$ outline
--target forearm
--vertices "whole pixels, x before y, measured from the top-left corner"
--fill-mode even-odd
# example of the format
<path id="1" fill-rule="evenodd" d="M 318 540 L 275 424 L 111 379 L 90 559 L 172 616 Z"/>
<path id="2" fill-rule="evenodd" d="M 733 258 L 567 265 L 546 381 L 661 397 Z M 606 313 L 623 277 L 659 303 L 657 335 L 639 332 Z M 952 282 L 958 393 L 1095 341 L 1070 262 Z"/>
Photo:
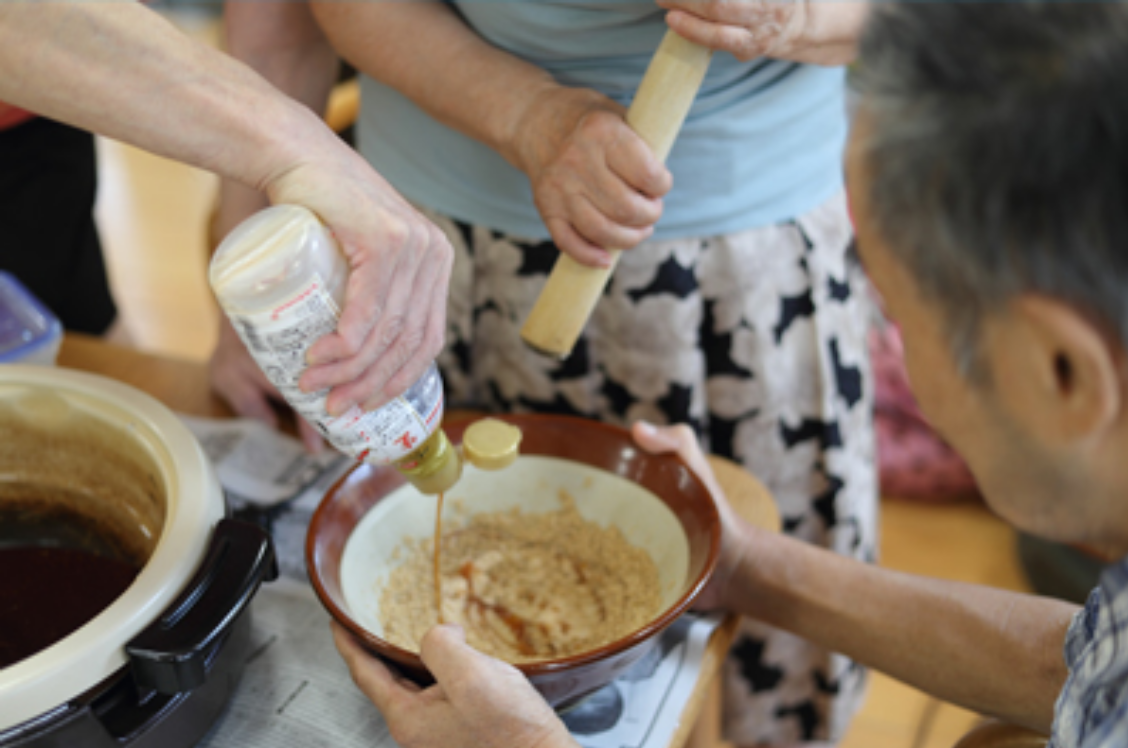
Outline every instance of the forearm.
<path id="1" fill-rule="evenodd" d="M 448 6 L 441 2 L 419 1 L 360 3 L 314 2 L 313 12 L 336 49 L 358 69 L 403 94 L 439 121 L 488 145 L 520 168 L 523 160 L 517 140 L 522 123 L 539 95 L 561 88 L 547 72 L 487 43 Z"/>
<path id="2" fill-rule="evenodd" d="M 329 134 L 308 111 L 275 92 L 260 76 L 226 56 L 188 39 L 156 14 L 135 3 L 14 3 L 0 3 L 0 99 L 60 120 L 220 174 L 259 189 L 298 163 L 298 143 L 307 148 Z"/>
<path id="3" fill-rule="evenodd" d="M 757 535 L 748 540 L 747 551 L 728 589 L 734 591 L 730 605 L 749 615 L 791 631 L 829 649 L 843 653 L 943 699 L 1036 729 L 1049 731 L 1054 702 L 1067 676 L 1062 650 L 1065 633 L 1076 607 L 1067 603 L 979 586 L 903 574 L 853 561 L 781 536 Z"/>
<path id="4" fill-rule="evenodd" d="M 325 115 L 330 94 L 338 76 L 340 62 L 336 53 L 314 19 L 306 2 L 263 2 L 259 0 L 228 1 L 223 8 L 227 52 L 254 70 L 278 90 L 303 104 L 320 117 Z M 263 193 L 230 180 L 222 180 L 220 198 L 210 229 L 209 246 L 213 251 L 221 239 L 243 220 L 267 205 L 268 201 Z"/>

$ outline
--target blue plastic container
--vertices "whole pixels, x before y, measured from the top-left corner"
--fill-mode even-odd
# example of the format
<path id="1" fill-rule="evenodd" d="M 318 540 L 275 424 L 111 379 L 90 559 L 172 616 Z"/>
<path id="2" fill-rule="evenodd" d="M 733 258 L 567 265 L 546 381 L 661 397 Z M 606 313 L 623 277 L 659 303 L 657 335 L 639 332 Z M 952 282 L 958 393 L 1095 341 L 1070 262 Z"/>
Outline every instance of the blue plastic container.
<path id="1" fill-rule="evenodd" d="M 13 276 L 0 270 L 0 363 L 14 363 L 48 365 L 54 364 L 62 338 L 62 327 L 55 315 Z"/>

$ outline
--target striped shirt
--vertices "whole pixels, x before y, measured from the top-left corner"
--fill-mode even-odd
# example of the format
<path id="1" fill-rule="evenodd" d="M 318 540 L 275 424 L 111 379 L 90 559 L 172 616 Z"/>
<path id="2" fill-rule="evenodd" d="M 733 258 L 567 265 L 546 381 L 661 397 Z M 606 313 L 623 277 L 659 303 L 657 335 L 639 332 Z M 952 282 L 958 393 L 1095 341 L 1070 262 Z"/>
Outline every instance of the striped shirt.
<path id="1" fill-rule="evenodd" d="M 1128 556 L 1102 571 L 1099 586 L 1092 592 L 1084 609 L 1076 614 L 1065 639 L 1065 658 L 1070 674 L 1056 704 L 1050 748 L 1122 748 L 1128 745 Z"/>

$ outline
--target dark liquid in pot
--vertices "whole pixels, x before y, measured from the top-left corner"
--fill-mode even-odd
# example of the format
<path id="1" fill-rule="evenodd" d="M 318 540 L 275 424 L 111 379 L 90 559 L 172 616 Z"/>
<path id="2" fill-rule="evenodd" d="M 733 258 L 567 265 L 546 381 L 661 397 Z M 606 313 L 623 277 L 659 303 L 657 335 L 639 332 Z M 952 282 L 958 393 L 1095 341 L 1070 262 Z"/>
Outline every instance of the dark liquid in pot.
<path id="1" fill-rule="evenodd" d="M 68 548 L 26 546 L 13 548 L 0 548 L 0 669 L 9 666 L 50 646 L 79 628 L 109 605 L 127 589 L 138 573 L 138 567 L 124 561 L 78 549 Z"/>

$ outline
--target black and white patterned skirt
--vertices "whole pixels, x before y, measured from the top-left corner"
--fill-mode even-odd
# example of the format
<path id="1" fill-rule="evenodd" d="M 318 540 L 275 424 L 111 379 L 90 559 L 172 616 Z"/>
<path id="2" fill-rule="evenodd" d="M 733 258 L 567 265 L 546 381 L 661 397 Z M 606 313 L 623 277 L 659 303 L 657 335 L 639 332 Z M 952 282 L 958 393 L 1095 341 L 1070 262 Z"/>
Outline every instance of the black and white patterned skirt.
<path id="1" fill-rule="evenodd" d="M 740 462 L 769 486 L 779 504 L 786 533 L 866 562 L 875 559 L 877 495 L 872 420 L 872 385 L 865 339 L 870 310 L 863 274 L 847 254 L 852 234 L 842 194 L 795 220 L 727 235 L 647 242 L 625 253 L 571 358 L 559 363 L 531 352 L 519 339 L 520 329 L 559 253 L 551 241 L 529 241 L 423 211 L 449 235 L 456 252 L 448 312 L 448 346 L 439 361 L 452 405 L 472 405 L 498 411 L 537 411 L 581 415 L 624 425 L 642 418 L 658 423 L 689 422 L 709 450 Z M 848 660 L 751 621 L 746 623 L 726 665 L 725 738 L 739 745 L 782 744 L 838 738 L 861 701 L 865 671 Z"/>

